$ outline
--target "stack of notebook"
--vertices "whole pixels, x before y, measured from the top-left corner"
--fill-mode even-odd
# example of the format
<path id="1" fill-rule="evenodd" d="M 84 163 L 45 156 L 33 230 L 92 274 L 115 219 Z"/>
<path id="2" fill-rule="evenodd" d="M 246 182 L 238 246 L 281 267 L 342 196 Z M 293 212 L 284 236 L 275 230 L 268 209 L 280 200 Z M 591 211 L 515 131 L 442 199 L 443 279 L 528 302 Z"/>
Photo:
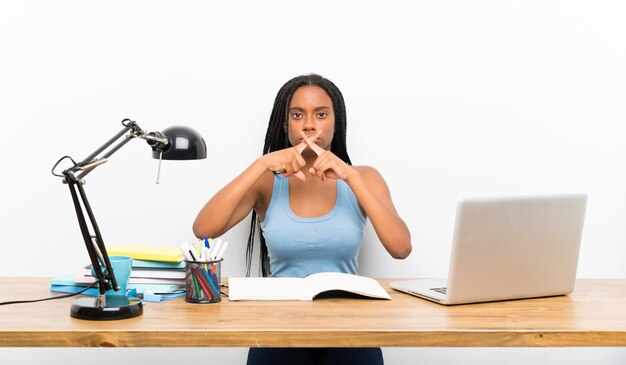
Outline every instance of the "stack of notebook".
<path id="1" fill-rule="evenodd" d="M 185 265 L 184 258 L 179 248 L 175 247 L 132 245 L 113 245 L 107 249 L 108 256 L 128 256 L 133 259 L 131 275 L 127 289 L 134 291 L 145 300 L 152 301 L 161 301 L 184 295 L 185 277 Z M 72 293 L 77 292 L 95 281 L 91 271 L 91 264 L 74 273 L 52 279 L 51 286 L 52 291 Z M 98 295 L 98 288 L 91 288 L 82 294 L 93 295 Z"/>

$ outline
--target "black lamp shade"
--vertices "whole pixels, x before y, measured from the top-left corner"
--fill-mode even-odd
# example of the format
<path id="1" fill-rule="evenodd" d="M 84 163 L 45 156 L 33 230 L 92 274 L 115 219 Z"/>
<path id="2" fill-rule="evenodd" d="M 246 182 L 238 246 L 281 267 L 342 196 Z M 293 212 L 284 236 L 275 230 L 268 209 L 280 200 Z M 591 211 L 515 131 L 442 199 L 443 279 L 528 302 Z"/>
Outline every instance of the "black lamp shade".
<path id="1" fill-rule="evenodd" d="M 164 160 L 186 160 L 203 159 L 207 157 L 207 151 L 205 142 L 198 132 L 191 128 L 183 126 L 172 126 L 159 133 L 168 139 L 168 144 L 165 146 L 160 148 L 156 146 L 153 149 L 153 158 L 157 159 L 161 158 Z M 160 155 L 162 151 L 162 157 Z"/>

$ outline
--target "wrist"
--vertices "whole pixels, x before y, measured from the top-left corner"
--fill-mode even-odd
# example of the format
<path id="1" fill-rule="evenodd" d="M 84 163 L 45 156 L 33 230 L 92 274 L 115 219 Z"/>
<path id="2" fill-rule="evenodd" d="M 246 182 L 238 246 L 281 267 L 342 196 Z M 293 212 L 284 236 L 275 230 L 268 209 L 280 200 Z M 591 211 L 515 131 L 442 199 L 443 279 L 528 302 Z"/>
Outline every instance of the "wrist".
<path id="1" fill-rule="evenodd" d="M 256 170 L 264 172 L 266 170 L 270 169 L 268 165 L 265 156 L 267 155 L 263 155 L 255 160 L 252 164 L 251 167 Z"/>
<path id="2" fill-rule="evenodd" d="M 343 180 L 349 185 L 352 183 L 356 182 L 357 180 L 361 180 L 362 176 L 361 175 L 354 167 L 350 166 L 349 167 L 347 177 Z"/>

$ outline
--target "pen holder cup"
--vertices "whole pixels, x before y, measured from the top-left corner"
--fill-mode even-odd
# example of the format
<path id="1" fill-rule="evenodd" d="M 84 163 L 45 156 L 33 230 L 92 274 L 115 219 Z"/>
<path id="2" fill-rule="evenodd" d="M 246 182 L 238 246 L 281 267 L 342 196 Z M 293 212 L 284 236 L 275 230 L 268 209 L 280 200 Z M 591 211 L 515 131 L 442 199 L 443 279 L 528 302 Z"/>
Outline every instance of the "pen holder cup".
<path id="1" fill-rule="evenodd" d="M 220 289 L 221 273 L 221 265 L 222 259 L 213 261 L 186 261 L 186 281 L 185 286 L 186 292 L 185 301 L 192 303 L 213 303 L 221 301 Z"/>

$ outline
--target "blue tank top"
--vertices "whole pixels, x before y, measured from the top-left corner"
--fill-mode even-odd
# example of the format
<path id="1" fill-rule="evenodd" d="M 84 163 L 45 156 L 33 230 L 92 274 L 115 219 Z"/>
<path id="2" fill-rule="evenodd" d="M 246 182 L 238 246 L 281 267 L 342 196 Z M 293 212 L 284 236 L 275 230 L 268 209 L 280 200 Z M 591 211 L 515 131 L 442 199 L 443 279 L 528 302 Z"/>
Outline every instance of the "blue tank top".
<path id="1" fill-rule="evenodd" d="M 272 196 L 263 221 L 260 225 L 267 245 L 271 271 L 270 276 L 279 277 L 304 277 L 314 273 L 323 272 L 338 272 L 356 274 L 358 253 L 360 249 L 366 219 L 363 215 L 353 192 L 343 180 L 336 180 L 337 191 L 335 204 L 332 210 L 323 216 L 310 218 L 297 217 L 292 211 L 289 202 L 289 178 L 281 175 L 275 175 Z"/>

